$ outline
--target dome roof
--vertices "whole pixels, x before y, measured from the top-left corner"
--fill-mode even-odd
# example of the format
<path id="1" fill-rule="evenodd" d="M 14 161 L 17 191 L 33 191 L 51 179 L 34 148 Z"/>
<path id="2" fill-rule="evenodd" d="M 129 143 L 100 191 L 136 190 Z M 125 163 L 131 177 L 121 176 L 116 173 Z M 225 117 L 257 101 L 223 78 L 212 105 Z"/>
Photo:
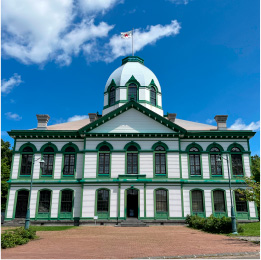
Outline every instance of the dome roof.
<path id="1" fill-rule="evenodd" d="M 142 86 L 148 86 L 151 82 L 153 80 L 158 89 L 159 92 L 161 92 L 161 88 L 158 80 L 154 73 L 148 68 L 143 64 L 144 60 L 136 56 L 131 56 L 124 58 L 122 61 L 122 65 L 113 72 L 110 76 L 105 86 L 105 92 L 106 92 L 112 80 L 114 80 L 116 84 L 116 86 L 125 86 L 125 85 L 129 80 L 133 75 L 140 84 Z"/>

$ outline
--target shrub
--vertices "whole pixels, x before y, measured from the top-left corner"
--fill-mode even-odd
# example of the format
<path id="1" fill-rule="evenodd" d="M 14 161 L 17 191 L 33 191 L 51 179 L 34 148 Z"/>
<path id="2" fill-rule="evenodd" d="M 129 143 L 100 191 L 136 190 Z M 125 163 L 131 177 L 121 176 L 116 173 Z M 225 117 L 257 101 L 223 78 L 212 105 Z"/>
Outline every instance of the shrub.
<path id="1" fill-rule="evenodd" d="M 191 216 L 187 215 L 185 222 L 189 225 L 187 226 L 197 229 L 201 229 L 204 231 L 212 233 L 230 233 L 232 232 L 232 228 L 231 219 L 227 217 L 217 218 L 212 215 L 211 216 L 207 218 L 203 218 L 198 216 Z"/>
<path id="2" fill-rule="evenodd" d="M 21 227 L 22 228 L 13 229 L 15 230 L 6 231 L 2 234 L 1 235 L 1 247 L 2 249 L 14 247 L 18 245 L 26 244 L 27 243 L 31 240 L 36 238 L 36 231 L 35 231 L 30 228 L 27 230 Z"/>

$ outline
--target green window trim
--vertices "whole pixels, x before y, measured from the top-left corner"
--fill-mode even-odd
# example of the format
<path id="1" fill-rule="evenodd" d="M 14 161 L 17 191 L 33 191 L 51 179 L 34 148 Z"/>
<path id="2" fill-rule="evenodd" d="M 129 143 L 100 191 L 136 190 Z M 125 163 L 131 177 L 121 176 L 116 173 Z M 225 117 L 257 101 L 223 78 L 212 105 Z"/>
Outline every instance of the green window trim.
<path id="1" fill-rule="evenodd" d="M 45 179 L 43 178 L 50 179 L 54 179 L 55 164 L 56 160 L 56 154 L 58 151 L 59 150 L 52 145 L 46 145 L 42 147 L 43 149 L 41 149 L 42 154 L 41 155 L 41 159 L 44 159 L 44 156 L 47 155 L 53 155 L 53 162 L 52 169 L 52 173 L 51 175 L 43 174 L 43 171 L 40 167 L 40 178 L 43 179 L 41 178 Z M 43 150 L 48 147 L 52 147 L 54 150 L 54 152 L 46 152 Z"/>
<path id="2" fill-rule="evenodd" d="M 224 169 L 222 155 L 222 149 L 223 149 L 220 145 L 216 145 L 214 142 L 213 144 L 209 145 L 207 149 L 208 153 L 209 151 L 208 158 L 209 168 L 210 178 L 217 179 L 223 179 L 224 177 Z M 211 157 L 214 156 L 215 156 L 215 167 L 217 163 L 216 157 L 220 157 L 221 159 L 221 174 L 213 174 L 212 169 L 212 164 Z M 220 150 L 218 151 L 211 151 L 212 148 L 216 148 Z"/>
<path id="3" fill-rule="evenodd" d="M 14 205 L 13 208 L 13 214 L 12 219 L 15 219 L 16 211 L 17 202 L 18 196 L 19 191 L 24 191 L 22 190 L 28 191 L 28 200 L 29 202 L 30 190 L 26 188 L 21 188 L 15 191 Z M 10 191 L 10 186 L 9 189 Z M 31 217 L 31 212 L 30 215 Z"/>
<path id="4" fill-rule="evenodd" d="M 62 151 L 63 155 L 62 160 L 62 165 L 61 174 L 62 178 L 70 178 L 75 179 L 76 174 L 77 162 L 77 154 L 79 151 L 78 147 L 74 144 L 70 142 L 70 143 L 67 144 L 63 146 Z M 67 155 L 74 155 L 74 167 L 73 174 L 68 175 L 64 174 L 65 160 L 65 156 Z M 75 151 L 66 152 L 66 149 L 70 147 L 72 147 Z M 69 158 L 70 160 L 70 157 Z"/>
<path id="5" fill-rule="evenodd" d="M 217 188 L 212 190 L 211 191 L 212 213 L 215 217 L 224 217 L 222 216 L 228 217 L 227 201 L 226 194 L 226 190 L 220 189 L 221 188 Z M 223 212 L 215 211 L 215 209 L 214 202 L 215 204 L 214 197 L 214 192 L 216 191 L 222 191 L 224 196 L 224 203 L 225 211 Z"/>
<path id="6" fill-rule="evenodd" d="M 191 215 L 197 215 L 201 217 L 206 217 L 205 201 L 205 197 L 204 190 L 197 188 L 190 190 L 190 209 Z M 201 191 L 202 193 L 202 201 L 203 211 L 201 212 L 193 212 L 192 201 L 192 192 L 195 191 Z"/>
<path id="7" fill-rule="evenodd" d="M 241 212 L 237 211 L 236 198 L 236 194 L 237 190 L 234 190 L 232 194 L 233 198 L 234 206 L 235 213 L 236 215 L 236 219 L 244 220 L 245 219 L 250 219 L 250 217 L 249 204 L 247 200 L 246 203 L 247 211 L 245 212 Z"/>
<path id="8" fill-rule="evenodd" d="M 168 152 L 168 147 L 165 143 L 161 142 L 157 142 L 152 146 L 153 152 L 153 174 L 154 178 L 168 178 L 168 155 L 167 150 Z M 156 154 L 164 154 L 165 156 L 165 173 L 156 173 Z M 161 146 L 166 150 L 162 151 L 156 151 L 157 147 L 158 147 Z M 161 155 L 160 157 L 160 168 L 161 166 Z"/>
<path id="9" fill-rule="evenodd" d="M 73 219 L 74 211 L 74 207 L 75 193 L 73 189 L 66 188 L 61 190 L 60 190 L 59 194 L 59 198 L 58 213 L 58 220 L 64 219 L 68 219 L 72 220 Z M 72 192 L 72 207 L 71 212 L 61 212 L 62 193 L 63 191 L 67 191 L 68 190 Z"/>
<path id="10" fill-rule="evenodd" d="M 96 148 L 97 152 L 97 159 L 96 174 L 96 178 L 104 177 L 106 178 L 110 178 L 111 176 L 111 151 L 113 150 L 113 146 L 109 143 L 107 142 L 103 142 L 99 144 L 98 144 Z M 109 154 L 109 173 L 100 173 L 100 155 L 103 154 L 106 156 L 106 154 Z M 108 151 L 100 151 L 100 149 L 104 146 L 106 146 L 108 149 Z M 106 160 L 105 158 L 103 159 Z M 105 165 L 105 161 L 104 162 Z"/>
<path id="11" fill-rule="evenodd" d="M 188 167 L 188 173 L 189 179 L 193 179 L 197 180 L 199 179 L 203 179 L 203 171 L 202 162 L 202 158 L 200 150 L 196 152 L 194 152 L 188 151 L 187 157 Z M 191 164 L 190 159 L 191 161 L 190 155 L 193 155 L 194 157 L 194 161 L 196 155 L 199 156 L 200 175 L 198 174 L 197 176 L 196 174 L 194 175 L 191 174 Z M 190 147 L 190 149 L 194 147 L 198 149 L 199 148 L 195 146 L 191 146 L 193 147 Z"/>
<path id="12" fill-rule="evenodd" d="M 38 189 L 37 196 L 37 201 L 35 215 L 35 220 L 42 219 L 46 220 L 50 220 L 51 219 L 52 203 L 53 194 L 53 190 L 47 188 L 43 188 L 39 190 Z M 51 192 L 50 199 L 50 208 L 49 212 L 44 213 L 40 212 L 39 211 L 40 195 L 41 191 L 45 191 L 44 190 L 50 191 Z"/>
<path id="13" fill-rule="evenodd" d="M 165 188 L 161 187 L 154 189 L 154 219 L 169 219 L 169 190 Z M 164 190 L 166 193 L 166 197 L 167 195 L 166 201 L 167 211 L 157 211 L 157 200 L 156 195 L 157 191 L 159 191 L 160 190 Z"/>
<path id="14" fill-rule="evenodd" d="M 240 152 L 230 152 L 229 156 L 229 160 L 230 172 L 231 179 L 236 179 L 245 177 L 245 170 L 244 159 L 242 151 Z M 244 174 L 240 175 L 234 175 L 233 169 L 232 156 L 235 155 L 240 155 L 241 157 L 240 156 L 242 163 L 242 173 Z"/>
<path id="15" fill-rule="evenodd" d="M 100 189 L 96 189 L 95 194 L 95 216 L 98 216 L 98 219 L 108 219 L 109 221 L 110 217 L 110 206 L 111 202 L 110 204 L 111 196 L 111 190 L 107 188 L 98 188 Z M 108 193 L 108 211 L 106 212 L 99 212 L 98 209 L 98 195 L 99 191 L 101 191 L 102 190 L 106 190 Z"/>

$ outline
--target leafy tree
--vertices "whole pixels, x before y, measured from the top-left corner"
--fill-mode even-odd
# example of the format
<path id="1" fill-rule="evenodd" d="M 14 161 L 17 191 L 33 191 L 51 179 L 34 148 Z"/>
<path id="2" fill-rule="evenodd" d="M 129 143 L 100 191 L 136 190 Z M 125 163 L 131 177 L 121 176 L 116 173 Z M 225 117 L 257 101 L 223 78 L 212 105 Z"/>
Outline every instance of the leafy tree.
<path id="1" fill-rule="evenodd" d="M 255 181 L 260 183 L 260 156 L 256 155 L 255 156 L 251 156 L 251 171 Z"/>
<path id="2" fill-rule="evenodd" d="M 1 210 L 5 210 L 6 206 L 7 195 L 8 191 L 8 185 L 6 181 L 9 179 L 10 175 L 11 166 L 12 158 L 12 153 L 11 148 L 10 150 L 11 144 L 7 141 L 3 141 L 1 138 Z"/>

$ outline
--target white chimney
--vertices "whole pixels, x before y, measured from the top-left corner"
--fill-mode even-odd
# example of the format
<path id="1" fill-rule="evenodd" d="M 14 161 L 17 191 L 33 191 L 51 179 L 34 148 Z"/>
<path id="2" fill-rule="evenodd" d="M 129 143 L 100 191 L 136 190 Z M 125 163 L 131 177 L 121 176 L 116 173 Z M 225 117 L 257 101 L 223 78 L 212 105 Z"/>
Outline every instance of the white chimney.
<path id="1" fill-rule="evenodd" d="M 217 130 L 227 130 L 227 126 L 226 122 L 228 117 L 228 115 L 217 115 L 213 118 L 216 120 L 217 124 Z"/>
<path id="2" fill-rule="evenodd" d="M 46 114 L 38 115 L 40 114 L 36 115 L 37 117 L 38 122 L 37 129 L 38 130 L 47 130 L 47 124 L 50 118 L 50 116 Z"/>

